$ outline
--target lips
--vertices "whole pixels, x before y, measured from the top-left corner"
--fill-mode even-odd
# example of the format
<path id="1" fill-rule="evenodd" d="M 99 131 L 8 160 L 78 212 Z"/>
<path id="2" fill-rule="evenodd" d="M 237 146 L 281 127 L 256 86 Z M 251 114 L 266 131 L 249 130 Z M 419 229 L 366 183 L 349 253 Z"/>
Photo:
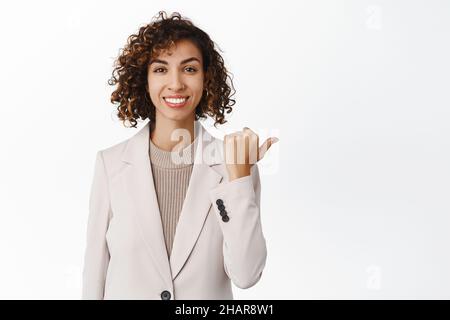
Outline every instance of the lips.
<path id="1" fill-rule="evenodd" d="M 180 108 L 184 107 L 189 100 L 190 97 L 188 96 L 170 96 L 168 97 L 164 97 L 163 100 L 164 100 L 166 105 L 172 108 Z M 179 99 L 186 98 L 184 102 L 180 103 L 172 103 L 166 100 L 166 98 L 171 98 L 175 99 L 177 98 Z"/>
<path id="2" fill-rule="evenodd" d="M 186 98 L 190 96 L 176 95 L 171 95 L 173 96 L 169 96 L 163 97 L 164 99 L 169 98 L 175 99 L 180 98 Z"/>

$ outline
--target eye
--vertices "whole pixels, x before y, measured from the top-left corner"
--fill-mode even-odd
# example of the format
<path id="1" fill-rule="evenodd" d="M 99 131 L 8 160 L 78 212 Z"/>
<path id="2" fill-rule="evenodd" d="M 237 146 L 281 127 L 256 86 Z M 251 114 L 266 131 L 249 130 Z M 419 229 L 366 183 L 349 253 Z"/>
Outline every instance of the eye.
<path id="1" fill-rule="evenodd" d="M 191 72 L 195 72 L 198 70 L 196 68 L 190 67 L 185 68 L 188 69 L 192 69 L 193 71 Z"/>
<path id="2" fill-rule="evenodd" d="M 197 71 L 197 69 L 193 67 L 186 67 L 185 70 L 192 69 L 190 70 L 193 70 L 188 73 L 193 73 Z M 155 73 L 161 73 L 157 70 L 165 70 L 165 68 L 160 67 L 155 69 L 152 71 Z"/>

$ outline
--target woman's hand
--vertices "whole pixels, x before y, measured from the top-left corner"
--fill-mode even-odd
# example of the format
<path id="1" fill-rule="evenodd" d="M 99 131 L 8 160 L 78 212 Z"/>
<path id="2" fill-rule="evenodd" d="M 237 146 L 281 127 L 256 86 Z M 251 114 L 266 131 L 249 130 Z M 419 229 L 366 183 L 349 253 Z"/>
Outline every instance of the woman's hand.
<path id="1" fill-rule="evenodd" d="M 275 143 L 280 140 L 275 137 L 268 138 L 260 148 L 259 145 L 259 138 L 257 134 L 247 127 L 244 127 L 242 131 L 238 131 L 224 136 L 224 151 L 226 166 L 230 181 L 246 176 L 250 175 L 251 167 L 258 161 L 263 158 L 267 150 Z"/>

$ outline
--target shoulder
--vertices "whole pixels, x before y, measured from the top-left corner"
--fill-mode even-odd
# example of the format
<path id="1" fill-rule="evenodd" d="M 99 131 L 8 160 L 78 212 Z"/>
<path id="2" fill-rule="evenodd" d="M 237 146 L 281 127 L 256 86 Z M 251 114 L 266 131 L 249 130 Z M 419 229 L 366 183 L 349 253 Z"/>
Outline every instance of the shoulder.
<path id="1" fill-rule="evenodd" d="M 129 139 L 126 140 L 115 144 L 109 147 L 97 150 L 96 155 L 97 161 L 101 160 L 101 162 L 108 177 L 110 177 L 114 175 L 118 172 L 124 167 L 124 163 L 120 160 L 124 149 L 125 149 Z"/>
<path id="2" fill-rule="evenodd" d="M 121 171 L 127 164 L 123 161 L 125 153 L 134 140 L 135 141 L 145 134 L 146 125 L 131 136 L 108 147 L 97 150 L 97 157 L 100 157 L 103 161 L 104 166 L 107 173 L 110 177 Z"/>
<path id="3" fill-rule="evenodd" d="M 106 148 L 100 149 L 97 152 L 101 154 L 105 160 L 105 161 L 110 162 L 120 158 L 128 143 L 131 138 L 127 139 L 110 146 Z"/>
<path id="4" fill-rule="evenodd" d="M 120 161 L 124 153 L 130 145 L 135 144 L 133 145 L 144 147 L 145 143 L 149 133 L 149 124 L 148 122 L 141 127 L 136 130 L 132 128 L 133 134 L 129 137 L 110 146 L 106 148 L 100 149 L 98 152 L 103 154 L 106 162 Z"/>

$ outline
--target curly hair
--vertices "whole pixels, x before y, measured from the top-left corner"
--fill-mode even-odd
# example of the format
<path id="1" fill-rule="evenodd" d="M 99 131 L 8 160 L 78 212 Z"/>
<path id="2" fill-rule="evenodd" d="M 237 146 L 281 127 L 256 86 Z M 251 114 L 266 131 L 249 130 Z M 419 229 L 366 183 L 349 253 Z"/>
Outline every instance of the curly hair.
<path id="1" fill-rule="evenodd" d="M 189 39 L 200 49 L 203 59 L 203 70 L 205 74 L 204 90 L 200 101 L 195 110 L 195 121 L 208 115 L 215 120 L 214 126 L 226 123 L 225 112 L 229 115 L 236 100 L 230 98 L 234 89 L 231 76 L 231 87 L 227 84 L 228 72 L 224 65 L 224 61 L 220 54 L 214 49 L 215 42 L 210 39 L 209 35 L 194 25 L 189 19 L 184 18 L 176 11 L 168 18 L 165 11 L 159 11 L 155 20 L 141 27 L 137 34 L 130 35 L 125 46 L 115 62 L 112 77 L 108 80 L 108 84 L 113 86 L 117 84 L 117 88 L 111 95 L 111 103 L 117 104 L 117 117 L 122 120 L 124 127 L 127 120 L 132 127 L 136 127 L 137 119 L 155 121 L 155 108 L 146 89 L 148 68 L 149 61 L 157 56 L 164 50 L 169 48 L 179 40 Z"/>

